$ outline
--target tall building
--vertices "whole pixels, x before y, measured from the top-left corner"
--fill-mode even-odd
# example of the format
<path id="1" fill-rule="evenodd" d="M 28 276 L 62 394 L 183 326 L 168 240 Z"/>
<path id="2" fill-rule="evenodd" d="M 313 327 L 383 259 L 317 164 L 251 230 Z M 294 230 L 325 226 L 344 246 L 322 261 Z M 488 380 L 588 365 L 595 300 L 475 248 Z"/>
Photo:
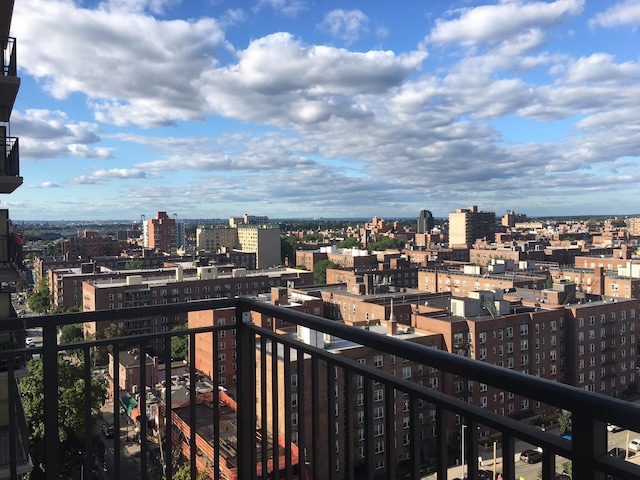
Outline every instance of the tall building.
<path id="1" fill-rule="evenodd" d="M 22 184 L 23 180 L 19 173 L 19 157 L 18 138 L 11 136 L 10 119 L 20 85 L 20 79 L 17 75 L 17 60 L 16 39 L 9 36 L 13 10 L 14 0 L 3 0 L 0 4 L 0 43 L 3 52 L 2 71 L 0 79 L 0 194 L 10 194 Z M 28 434 L 20 395 L 16 379 L 29 374 L 22 357 L 12 362 L 13 380 L 9 382 L 9 362 L 3 359 L 0 365 L 0 479 L 9 478 L 11 474 L 9 461 L 16 461 L 16 473 L 19 478 L 31 471 L 32 465 L 27 446 L 24 441 Z M 9 211 L 3 208 L 0 212 L 0 280 L 4 286 L 21 279 L 16 270 L 16 264 L 21 262 L 22 240 L 9 219 Z M 0 290 L 0 321 L 18 316 L 12 303 L 11 288 L 3 286 Z M 0 337 L 0 349 L 5 350 L 25 347 L 25 331 L 4 332 Z M 12 455 L 10 444 L 11 437 L 15 440 L 16 452 Z"/>
<path id="2" fill-rule="evenodd" d="M 256 253 L 256 258 L 257 268 L 261 269 L 279 265 L 282 263 L 281 256 L 281 232 L 279 227 L 264 225 L 248 225 L 240 226 L 237 230 L 239 248 L 244 251 Z"/>
<path id="3" fill-rule="evenodd" d="M 494 240 L 496 228 L 495 212 L 483 212 L 479 210 L 477 206 L 471 206 L 467 209 L 457 209 L 457 211 L 449 214 L 449 245 L 462 245 L 471 246 L 476 240 L 485 238 L 490 242 Z"/>
<path id="4" fill-rule="evenodd" d="M 143 231 L 144 246 L 161 252 L 172 253 L 176 251 L 178 247 L 178 233 L 177 220 L 168 216 L 166 212 L 157 212 L 155 219 L 150 219 L 144 222 L 144 233 Z"/>
<path id="5" fill-rule="evenodd" d="M 434 228 L 435 224 L 432 214 L 429 210 L 420 210 L 417 226 L 417 233 L 421 234 L 428 233 Z"/>

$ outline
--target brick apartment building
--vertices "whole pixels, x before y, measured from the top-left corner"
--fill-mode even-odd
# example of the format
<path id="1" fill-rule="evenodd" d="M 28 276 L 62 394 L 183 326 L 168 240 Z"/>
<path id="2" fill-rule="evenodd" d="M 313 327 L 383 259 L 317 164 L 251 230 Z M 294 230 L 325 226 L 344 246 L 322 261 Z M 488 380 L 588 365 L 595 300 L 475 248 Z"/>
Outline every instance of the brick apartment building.
<path id="1" fill-rule="evenodd" d="M 299 270 L 283 268 L 262 271 L 258 273 L 248 273 L 243 269 L 237 269 L 229 273 L 219 273 L 216 267 L 197 267 L 195 274 L 186 273 L 179 267 L 175 269 L 172 276 L 146 278 L 139 274 L 116 280 L 110 279 L 82 282 L 83 311 L 89 311 L 186 302 L 193 300 L 216 298 L 229 298 L 245 295 L 257 295 L 270 292 L 273 286 L 302 285 L 313 285 L 313 273 Z M 163 316 L 140 318 L 124 322 L 126 333 L 131 335 L 162 331 L 166 331 L 187 322 L 187 316 L 182 314 L 169 317 Z M 85 323 L 85 335 L 94 334 L 101 338 L 106 327 L 110 326 L 110 321 Z M 164 351 L 164 343 L 156 341 L 151 347 L 157 354 Z"/>
<path id="2" fill-rule="evenodd" d="M 538 290 L 546 287 L 546 277 L 544 273 L 532 274 L 513 272 L 491 273 L 481 270 L 479 266 L 468 265 L 463 267 L 463 271 L 439 269 L 427 269 L 418 271 L 418 290 L 434 293 L 450 292 L 457 296 L 465 296 L 472 291 L 481 290 L 501 290 L 518 287 Z"/>
<path id="3" fill-rule="evenodd" d="M 101 257 L 116 256 L 120 255 L 122 251 L 126 249 L 129 243 L 119 241 L 107 236 L 100 236 L 98 232 L 85 230 L 81 236 L 69 237 L 62 240 L 61 245 L 63 258 L 71 260 L 76 259 L 88 260 L 97 257 Z"/>
<path id="4" fill-rule="evenodd" d="M 476 240 L 485 238 L 489 241 L 493 241 L 496 233 L 496 220 L 494 212 L 484 212 L 479 210 L 477 206 L 471 206 L 467 209 L 459 209 L 449 214 L 449 246 L 458 245 L 462 245 L 471 246 Z"/>
<path id="5" fill-rule="evenodd" d="M 178 231 L 177 220 L 168 216 L 166 212 L 156 212 L 156 219 L 148 219 L 143 224 L 143 242 L 145 247 L 160 252 L 175 253 L 178 247 Z"/>

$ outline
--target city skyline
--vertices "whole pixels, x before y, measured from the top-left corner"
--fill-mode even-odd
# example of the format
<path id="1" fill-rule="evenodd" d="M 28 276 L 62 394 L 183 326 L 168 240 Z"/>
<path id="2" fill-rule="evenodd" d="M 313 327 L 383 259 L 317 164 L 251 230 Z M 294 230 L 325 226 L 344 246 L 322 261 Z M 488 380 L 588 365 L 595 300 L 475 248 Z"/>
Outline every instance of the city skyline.
<path id="1" fill-rule="evenodd" d="M 437 219 L 471 204 L 500 216 L 510 209 L 535 217 L 566 215 L 627 215 L 640 211 L 636 193 L 640 176 L 640 105 L 640 65 L 637 51 L 640 2 L 629 0 L 603 3 L 580 0 L 410 2 L 399 7 L 391 3 L 284 0 L 186 2 L 177 0 L 44 1 L 15 0 L 11 34 L 16 37 L 21 88 L 11 117 L 11 135 L 20 138 L 21 173 L 25 185 L 1 203 L 16 220 L 140 219 L 161 209 L 182 218 L 223 218 L 248 212 L 282 218 L 416 217 L 421 209 L 429 209 Z"/>

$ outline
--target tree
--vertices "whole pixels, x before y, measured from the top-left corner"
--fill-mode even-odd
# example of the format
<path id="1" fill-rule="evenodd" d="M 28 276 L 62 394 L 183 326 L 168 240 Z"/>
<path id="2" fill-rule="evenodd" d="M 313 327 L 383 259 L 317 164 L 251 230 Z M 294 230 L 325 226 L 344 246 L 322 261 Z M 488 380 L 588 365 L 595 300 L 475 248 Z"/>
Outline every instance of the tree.
<path id="1" fill-rule="evenodd" d="M 144 263 L 142 260 L 136 259 L 135 260 L 131 260 L 126 263 L 125 264 L 125 269 L 134 270 L 141 269 L 144 267 Z"/>
<path id="2" fill-rule="evenodd" d="M 67 325 L 63 325 L 60 330 L 60 343 L 65 344 L 79 342 L 84 340 L 84 332 L 81 324 L 69 324 Z"/>
<path id="3" fill-rule="evenodd" d="M 288 236 L 281 237 L 281 261 L 283 265 L 291 265 L 295 263 L 295 257 L 297 246 L 297 237 L 290 235 L 286 235 Z"/>
<path id="4" fill-rule="evenodd" d="M 563 414 L 558 417 L 558 420 L 560 432 L 560 433 L 564 435 L 566 433 L 571 432 L 572 428 L 572 418 L 570 414 Z"/>
<path id="5" fill-rule="evenodd" d="M 172 478 L 175 480 L 191 480 L 190 469 L 190 465 L 184 464 L 174 472 L 173 471 Z M 196 480 L 204 480 L 208 477 L 207 472 L 208 468 L 206 468 L 196 476 Z"/>
<path id="6" fill-rule="evenodd" d="M 60 452 L 65 454 L 60 456 L 60 478 L 73 478 L 73 474 L 78 471 L 83 462 L 83 453 L 85 449 L 85 433 L 86 429 L 84 413 L 84 389 L 83 366 L 76 367 L 62 358 L 58 358 L 58 413 Z M 20 379 L 20 388 L 24 408 L 30 427 L 30 452 L 34 467 L 30 475 L 30 479 L 37 480 L 46 478 L 46 470 L 44 452 L 44 371 L 42 359 L 31 359 L 28 364 L 30 375 Z M 101 377 L 91 378 L 91 410 L 97 413 L 106 400 L 107 392 L 105 380 Z M 101 440 L 99 434 L 94 434 L 95 452 L 100 453 L 99 444 Z"/>
<path id="7" fill-rule="evenodd" d="M 361 242 L 358 238 L 354 237 L 349 237 L 342 241 L 337 243 L 336 246 L 338 248 L 361 248 L 362 246 Z"/>
<path id="8" fill-rule="evenodd" d="M 46 278 L 42 278 L 38 283 L 37 287 L 35 292 L 28 296 L 28 305 L 30 310 L 40 314 L 46 314 L 51 307 L 51 295 Z"/>
<path id="9" fill-rule="evenodd" d="M 185 360 L 188 355 L 188 335 L 176 336 L 171 337 L 171 360 Z M 180 325 L 173 328 L 173 331 L 186 330 L 187 326 L 185 325 Z"/>
<path id="10" fill-rule="evenodd" d="M 326 284 L 326 272 L 327 268 L 339 268 L 339 266 L 333 262 L 327 259 L 325 259 L 317 262 L 314 266 L 314 284 L 319 285 Z"/>

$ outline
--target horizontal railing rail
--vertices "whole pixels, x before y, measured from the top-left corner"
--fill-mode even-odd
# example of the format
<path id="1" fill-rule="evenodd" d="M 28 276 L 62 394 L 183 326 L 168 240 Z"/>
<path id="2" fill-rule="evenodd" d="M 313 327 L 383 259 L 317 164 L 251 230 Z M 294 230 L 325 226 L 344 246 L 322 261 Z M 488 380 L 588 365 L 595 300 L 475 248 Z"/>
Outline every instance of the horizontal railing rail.
<path id="1" fill-rule="evenodd" d="M 189 379 L 196 379 L 196 339 L 211 336 L 211 362 L 215 366 L 220 352 L 217 339 L 220 332 L 234 330 L 237 347 L 237 400 L 236 478 L 372 478 L 384 471 L 385 478 L 393 478 L 405 471 L 412 478 L 424 477 L 427 460 L 419 448 L 426 439 L 434 443 L 432 467 L 437 479 L 448 479 L 450 441 L 447 432 L 451 418 L 460 418 L 459 427 L 473 433 L 480 426 L 501 432 L 502 478 L 517 478 L 516 439 L 542 448 L 542 480 L 555 479 L 556 456 L 573 461 L 573 478 L 603 480 L 607 478 L 631 479 L 640 477 L 640 466 L 609 457 L 607 450 L 607 422 L 640 433 L 640 408 L 629 402 L 604 396 L 396 338 L 248 298 L 236 298 L 11 319 L 1 322 L 0 331 L 42 328 L 43 347 L 0 352 L 0 358 L 7 359 L 26 352 L 41 354 L 44 369 L 46 478 L 58 478 L 61 469 L 58 430 L 58 358 L 60 351 L 81 351 L 88 360 L 93 349 L 110 348 L 117 363 L 125 343 L 135 343 L 140 359 L 139 411 L 146 414 L 146 358 L 152 340 L 160 341 L 169 352 L 173 336 L 189 336 Z M 453 375 L 494 387 L 571 413 L 573 424 L 571 440 L 450 396 L 438 390 L 300 341 L 295 335 L 287 335 L 253 324 L 251 315 L 261 315 L 348 341 L 355 345 L 436 369 L 439 375 Z M 58 344 L 57 335 L 60 326 L 90 322 L 112 322 L 234 307 L 236 323 L 64 344 Z M 198 398 L 196 388 L 190 388 L 186 417 L 193 421 L 181 439 L 173 436 L 176 427 L 169 413 L 157 428 L 165 433 L 164 453 L 170 457 L 180 442 L 190 466 L 202 464 L 203 438 L 195 423 Z M 210 469 L 212 478 L 228 477 L 224 450 L 229 446 L 213 440 Z M 220 439 L 220 390 L 212 392 L 209 440 Z M 154 478 L 147 443 L 140 444 L 139 478 Z M 89 476 L 94 463 L 93 430 L 85 431 L 84 473 Z M 468 434 L 463 443 L 467 458 L 478 458 L 478 435 Z M 90 383 L 85 381 L 84 424 L 93 424 Z M 114 437 L 113 478 L 118 478 L 125 459 Z M 166 387 L 165 405 L 172 406 L 171 367 L 168 363 L 164 375 Z M 428 432 L 429 424 L 419 417 L 430 408 L 435 409 L 435 437 Z M 474 460 L 466 464 L 468 478 L 477 478 L 479 466 Z M 121 425 L 118 402 L 114 400 L 114 430 L 119 433 Z M 170 479 L 175 472 L 175 465 L 165 458 L 163 476 Z M 84 379 L 92 378 L 90 361 L 83 362 Z M 147 422 L 140 422 L 140 438 L 147 438 Z M 120 385 L 120 372 L 113 368 L 113 385 Z M 219 371 L 214 367 L 211 382 L 218 386 Z M 403 444 L 404 460 L 396 456 Z M 406 434 L 397 424 L 405 422 Z"/>

